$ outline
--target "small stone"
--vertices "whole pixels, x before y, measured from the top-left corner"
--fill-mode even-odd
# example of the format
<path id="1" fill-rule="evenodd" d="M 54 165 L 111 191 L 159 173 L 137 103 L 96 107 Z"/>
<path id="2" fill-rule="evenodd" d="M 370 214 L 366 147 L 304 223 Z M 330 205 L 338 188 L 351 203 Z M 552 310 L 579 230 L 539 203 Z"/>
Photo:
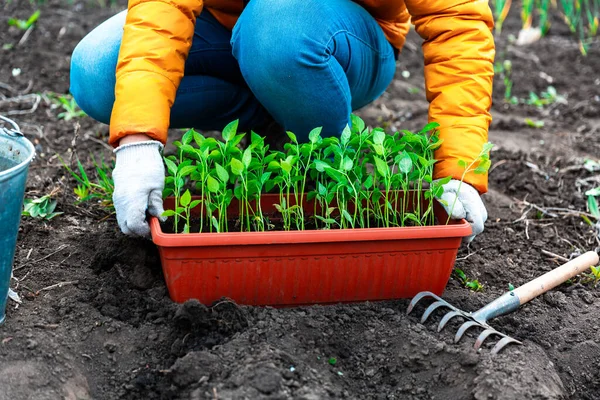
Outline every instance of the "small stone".
<path id="1" fill-rule="evenodd" d="M 281 387 L 282 376 L 275 370 L 271 368 L 267 367 L 259 367 L 255 374 L 251 384 L 255 388 L 264 394 L 268 394 L 276 392 Z"/>
<path id="2" fill-rule="evenodd" d="M 594 296 L 591 293 L 587 292 L 582 292 L 580 295 L 581 299 L 586 303 L 589 304 L 593 304 L 594 300 Z"/>
<path id="3" fill-rule="evenodd" d="M 104 344 L 104 348 L 110 353 L 114 353 L 117 349 L 117 344 L 111 341 L 106 341 Z"/>

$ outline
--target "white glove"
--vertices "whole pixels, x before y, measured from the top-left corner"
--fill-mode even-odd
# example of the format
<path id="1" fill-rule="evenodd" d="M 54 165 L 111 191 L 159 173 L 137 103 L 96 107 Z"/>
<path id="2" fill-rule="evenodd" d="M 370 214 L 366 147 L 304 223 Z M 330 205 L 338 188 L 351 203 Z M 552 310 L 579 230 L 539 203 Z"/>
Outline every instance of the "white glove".
<path id="1" fill-rule="evenodd" d="M 441 197 L 447 204 L 441 203 L 452 219 L 465 219 L 472 225 L 472 235 L 465 239 L 466 243 L 470 243 L 474 237 L 484 230 L 484 224 L 488 217 L 486 208 L 477 190 L 467 183 L 454 179 L 443 186 L 444 192 Z"/>
<path id="2" fill-rule="evenodd" d="M 146 218 L 146 210 L 150 214 L 164 220 L 161 216 L 164 211 L 162 196 L 165 178 L 165 170 L 161 154 L 164 145 L 157 141 L 144 141 L 121 145 L 115 149 L 116 163 L 113 173 L 114 186 L 113 201 L 119 227 L 125 235 L 150 237 L 150 228 Z"/>

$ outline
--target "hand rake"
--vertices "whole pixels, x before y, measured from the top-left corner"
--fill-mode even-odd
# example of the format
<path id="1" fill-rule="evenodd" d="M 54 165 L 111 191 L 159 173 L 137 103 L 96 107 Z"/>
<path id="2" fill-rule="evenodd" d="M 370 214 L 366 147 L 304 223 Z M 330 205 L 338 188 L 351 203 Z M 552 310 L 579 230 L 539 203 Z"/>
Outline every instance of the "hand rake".
<path id="1" fill-rule="evenodd" d="M 510 343 L 519 344 L 523 343 L 496 330 L 487 324 L 488 320 L 514 311 L 524 304 L 598 263 L 599 257 L 596 252 L 590 251 L 505 294 L 473 313 L 463 311 L 453 306 L 432 292 L 420 292 L 412 300 L 408 307 L 407 314 L 411 312 L 415 306 L 421 299 L 430 297 L 436 299 L 425 311 L 421 319 L 421 323 L 425 322 L 437 308 L 444 307 L 450 308 L 450 312 L 446 313 L 439 323 L 437 331 L 440 332 L 453 317 L 462 317 L 465 321 L 457 331 L 453 342 L 458 343 L 467 330 L 473 327 L 479 327 L 484 329 L 477 339 L 474 347 L 477 351 L 489 336 L 496 335 L 502 338 L 494 347 L 491 352 L 495 355 Z"/>

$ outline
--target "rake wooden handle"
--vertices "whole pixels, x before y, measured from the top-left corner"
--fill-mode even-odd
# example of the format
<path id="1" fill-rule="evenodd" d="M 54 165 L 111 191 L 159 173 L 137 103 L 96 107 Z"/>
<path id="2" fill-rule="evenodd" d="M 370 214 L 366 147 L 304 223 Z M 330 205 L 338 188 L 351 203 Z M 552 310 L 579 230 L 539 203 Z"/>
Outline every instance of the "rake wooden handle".
<path id="1" fill-rule="evenodd" d="M 599 261 L 599 257 L 597 253 L 593 251 L 589 251 L 570 261 L 523 285 L 513 290 L 512 293 L 518 297 L 520 305 L 524 304 L 536 297 L 557 286 L 587 269 L 591 266 L 597 265 Z"/>

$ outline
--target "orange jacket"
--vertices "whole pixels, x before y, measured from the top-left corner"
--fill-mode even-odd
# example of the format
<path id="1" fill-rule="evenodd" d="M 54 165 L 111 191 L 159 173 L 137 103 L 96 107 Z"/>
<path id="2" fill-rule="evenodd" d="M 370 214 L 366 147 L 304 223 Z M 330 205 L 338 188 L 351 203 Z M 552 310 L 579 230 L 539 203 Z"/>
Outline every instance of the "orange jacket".
<path id="1" fill-rule="evenodd" d="M 411 21 L 424 41 L 423 47 L 425 67 L 426 96 L 430 103 L 428 120 L 440 123 L 440 135 L 444 142 L 436 154 L 435 178 L 450 176 L 460 178 L 463 172 L 457 160 L 473 161 L 487 139 L 487 133 L 491 119 L 490 112 L 495 48 L 492 34 L 493 18 L 487 0 L 355 0 L 373 15 L 394 47 L 402 49 Z M 116 146 L 121 138 L 129 134 L 144 133 L 162 142 L 166 142 L 172 104 L 184 71 L 184 64 L 193 38 L 195 19 L 205 6 L 225 26 L 232 29 L 243 8 L 243 0 L 130 0 L 117 69 L 116 98 L 111 118 L 110 143 Z M 482 193 L 487 192 L 487 175 L 470 174 L 464 179 Z"/>

